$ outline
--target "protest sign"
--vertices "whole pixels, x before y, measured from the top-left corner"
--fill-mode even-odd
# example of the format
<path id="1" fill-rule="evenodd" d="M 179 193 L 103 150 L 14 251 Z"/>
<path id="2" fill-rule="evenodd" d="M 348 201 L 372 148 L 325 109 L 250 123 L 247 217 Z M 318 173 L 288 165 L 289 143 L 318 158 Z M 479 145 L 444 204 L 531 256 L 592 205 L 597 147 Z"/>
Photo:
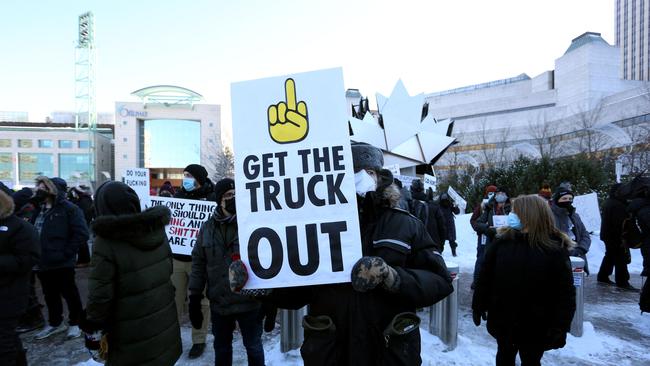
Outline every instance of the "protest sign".
<path id="1" fill-rule="evenodd" d="M 414 176 L 396 175 L 392 176 L 395 178 L 396 178 L 402 182 L 402 186 L 405 188 L 410 189 L 410 187 L 412 183 L 412 181 L 419 178 Z"/>
<path id="2" fill-rule="evenodd" d="M 423 177 L 423 183 L 425 191 L 429 188 L 431 188 L 435 193 L 436 189 L 436 186 L 437 180 L 435 176 L 424 174 Z"/>
<path id="3" fill-rule="evenodd" d="M 596 192 L 588 194 L 574 197 L 573 204 L 584 225 L 589 232 L 600 232 L 601 219 L 597 196 Z"/>
<path id="4" fill-rule="evenodd" d="M 241 257 L 248 269 L 249 277 L 245 289 L 284 287 L 349 282 L 351 268 L 362 255 L 361 248 L 352 158 L 349 140 L 343 82 L 341 68 L 235 83 L 231 87 L 235 161 L 235 172 L 237 191 L 236 199 Z"/>
<path id="5" fill-rule="evenodd" d="M 150 202 L 151 206 L 157 206 L 161 205 L 169 208 L 171 212 L 171 221 L 165 228 L 172 251 L 175 254 L 191 255 L 191 252 L 202 224 L 210 217 L 215 210 L 217 206 L 215 202 L 207 201 L 179 199 L 166 197 L 150 196 Z"/>
<path id="6" fill-rule="evenodd" d="M 125 170 L 123 176 L 123 180 L 125 184 L 132 188 L 136 193 L 140 199 L 141 209 L 144 210 L 149 204 L 148 200 L 150 193 L 150 179 L 149 169 L 143 168 L 130 168 Z"/>
<path id="7" fill-rule="evenodd" d="M 400 175 L 400 171 L 399 164 L 394 164 L 390 165 L 384 166 L 384 169 L 390 170 L 393 175 L 393 176 Z"/>
<path id="8" fill-rule="evenodd" d="M 504 227 L 507 226 L 507 215 L 494 215 L 492 216 L 493 222 L 493 226 L 496 228 Z"/>
<path id="9" fill-rule="evenodd" d="M 453 199 L 455 203 L 460 210 L 461 215 L 462 214 L 466 213 L 466 210 L 467 204 L 466 200 L 461 197 L 451 186 L 449 186 L 448 191 L 449 196 Z"/>

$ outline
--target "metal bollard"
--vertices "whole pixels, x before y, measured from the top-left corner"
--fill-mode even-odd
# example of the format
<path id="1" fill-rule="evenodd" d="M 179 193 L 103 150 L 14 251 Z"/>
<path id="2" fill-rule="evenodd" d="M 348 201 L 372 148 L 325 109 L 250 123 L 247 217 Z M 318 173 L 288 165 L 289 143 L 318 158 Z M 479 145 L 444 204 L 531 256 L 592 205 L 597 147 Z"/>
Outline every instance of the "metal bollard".
<path id="1" fill-rule="evenodd" d="M 585 262 L 582 258 L 570 256 L 570 257 L 573 274 L 573 279 L 576 290 L 576 310 L 571 324 L 570 333 L 571 334 L 576 337 L 581 337 L 583 334 L 584 302 L 584 268 Z"/>
<path id="2" fill-rule="evenodd" d="M 429 332 L 434 335 L 438 336 L 447 347 L 447 351 L 454 350 L 457 345 L 458 323 L 458 282 L 459 264 L 449 262 L 447 267 L 452 278 L 452 285 L 455 291 L 444 299 L 429 308 Z"/>
<path id="3" fill-rule="evenodd" d="M 281 352 L 285 353 L 291 350 L 300 348 L 302 344 L 304 336 L 303 332 L 302 321 L 303 317 L 307 314 L 307 306 L 297 310 L 281 309 L 280 314 L 281 336 Z"/>

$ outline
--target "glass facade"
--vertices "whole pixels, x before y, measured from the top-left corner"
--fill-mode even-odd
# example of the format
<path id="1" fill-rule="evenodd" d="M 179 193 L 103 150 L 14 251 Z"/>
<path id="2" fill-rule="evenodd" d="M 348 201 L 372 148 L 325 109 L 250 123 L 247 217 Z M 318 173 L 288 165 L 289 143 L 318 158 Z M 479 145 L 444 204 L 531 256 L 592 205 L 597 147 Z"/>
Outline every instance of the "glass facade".
<path id="1" fill-rule="evenodd" d="M 10 148 L 12 145 L 12 140 L 10 139 L 0 139 L 0 147 L 6 148 Z"/>
<path id="2" fill-rule="evenodd" d="M 80 180 L 82 181 L 89 180 L 89 175 L 88 173 L 90 166 L 89 158 L 88 154 L 59 154 L 59 176 L 67 181 L 72 182 Z M 95 176 L 92 173 L 91 176 Z"/>
<path id="3" fill-rule="evenodd" d="M 23 148 L 32 148 L 33 146 L 33 141 L 30 139 L 19 139 L 18 142 L 18 147 Z"/>
<path id="4" fill-rule="evenodd" d="M 89 148 L 89 141 L 87 140 L 79 140 L 78 143 L 78 148 L 82 148 L 85 149 Z"/>
<path id="5" fill-rule="evenodd" d="M 11 181 L 15 178 L 13 172 L 14 172 L 12 160 L 12 153 L 0 153 L 0 180 Z"/>
<path id="6" fill-rule="evenodd" d="M 38 140 L 38 144 L 39 148 L 52 148 L 53 146 L 52 140 L 48 140 L 42 139 L 44 140 Z"/>
<path id="7" fill-rule="evenodd" d="M 59 148 L 72 148 L 73 146 L 73 141 L 71 140 L 59 140 L 58 145 L 59 143 Z"/>
<path id="8" fill-rule="evenodd" d="M 19 167 L 19 180 L 21 184 L 32 185 L 35 178 L 40 175 L 44 175 L 49 177 L 53 177 L 54 163 L 53 154 L 35 153 L 18 153 Z"/>
<path id="9" fill-rule="evenodd" d="M 148 168 L 183 168 L 192 163 L 200 164 L 201 158 L 200 124 L 198 121 L 184 120 L 175 120 L 167 119 L 165 120 L 149 120 L 141 121 L 139 150 L 140 156 L 141 166 Z"/>

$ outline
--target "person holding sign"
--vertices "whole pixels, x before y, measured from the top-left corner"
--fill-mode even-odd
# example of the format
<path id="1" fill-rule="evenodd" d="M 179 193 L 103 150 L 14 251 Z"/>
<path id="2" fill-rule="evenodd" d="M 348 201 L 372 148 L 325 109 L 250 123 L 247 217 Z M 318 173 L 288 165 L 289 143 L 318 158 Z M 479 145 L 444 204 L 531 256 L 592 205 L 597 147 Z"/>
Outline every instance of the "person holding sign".
<path id="1" fill-rule="evenodd" d="M 308 315 L 302 320 L 306 335 L 300 351 L 305 365 L 417 365 L 421 364 L 419 326 L 420 320 L 415 313 L 416 309 L 432 305 L 449 295 L 453 290 L 446 266 L 422 222 L 397 206 L 400 196 L 389 170 L 383 169 L 383 158 L 381 150 L 368 144 L 352 143 L 352 150 L 363 256 L 352 268 L 350 283 L 344 283 L 273 289 L 270 295 L 261 298 L 282 308 L 297 309 L 309 305 Z M 241 261 L 234 261 L 230 267 L 230 286 L 235 291 L 244 287 L 247 280 L 247 269 Z"/>
<path id="2" fill-rule="evenodd" d="M 208 176 L 208 172 L 203 166 L 196 164 L 190 164 L 183 171 L 184 176 L 181 189 L 175 194 L 174 198 L 178 198 L 191 200 L 214 201 L 214 185 Z M 176 297 L 175 297 L 179 321 L 184 311 L 186 303 L 188 283 L 191 271 L 191 263 L 192 257 L 188 255 L 174 254 L 173 259 L 174 270 L 172 276 L 172 281 L 176 290 Z M 208 300 L 204 299 L 201 304 L 205 322 L 201 327 L 197 328 L 192 327 L 192 346 L 187 357 L 191 359 L 199 358 L 203 353 L 206 345 L 206 340 L 210 318 L 210 310 Z"/>
<path id="3" fill-rule="evenodd" d="M 576 256 L 581 258 L 585 261 L 585 265 L 584 269 L 586 274 L 590 274 L 586 255 L 590 248 L 591 243 L 591 239 L 590 235 L 573 205 L 573 201 L 574 195 L 570 188 L 570 183 L 566 182 L 556 188 L 552 201 L 551 208 L 554 215 L 557 228 L 569 236 L 578 245 L 570 251 L 571 256 Z"/>
<path id="4" fill-rule="evenodd" d="M 204 290 L 207 284 L 207 296 L 210 301 L 212 324 L 212 330 L 214 337 L 215 365 L 232 365 L 232 348 L 233 332 L 237 323 L 242 334 L 243 342 L 247 352 L 249 365 L 264 366 L 264 353 L 261 339 L 262 325 L 260 314 L 260 303 L 250 297 L 231 292 L 228 279 L 228 270 L 231 263 L 240 259 L 235 200 L 235 185 L 232 179 L 224 178 L 215 185 L 215 195 L 218 205 L 216 212 L 201 228 L 192 251 L 192 269 L 189 286 L 189 316 L 194 329 L 200 329 L 205 322 L 201 307 Z"/>
<path id="5" fill-rule="evenodd" d="M 510 201 L 506 189 L 498 187 L 493 197 L 489 199 L 481 215 L 477 220 L 474 227 L 481 240 L 477 248 L 477 257 L 475 263 L 474 280 L 470 287 L 474 289 L 475 283 L 481 268 L 483 261 L 485 249 L 493 240 L 496 235 L 497 228 L 505 226 L 507 216 L 511 210 Z"/>
<path id="6" fill-rule="evenodd" d="M 569 253 L 574 244 L 567 235 L 555 227 L 554 217 L 546 201 L 535 194 L 514 198 L 512 210 L 507 217 L 507 226 L 499 228 L 494 242 L 486 248 L 485 259 L 476 283 L 472 304 L 473 319 L 476 326 L 480 325 L 482 320 L 487 320 L 487 330 L 497 341 L 496 365 L 514 365 L 518 352 L 521 360 L 521 365 L 539 365 L 545 351 L 565 347 L 567 334 L 576 308 L 575 291 Z"/>

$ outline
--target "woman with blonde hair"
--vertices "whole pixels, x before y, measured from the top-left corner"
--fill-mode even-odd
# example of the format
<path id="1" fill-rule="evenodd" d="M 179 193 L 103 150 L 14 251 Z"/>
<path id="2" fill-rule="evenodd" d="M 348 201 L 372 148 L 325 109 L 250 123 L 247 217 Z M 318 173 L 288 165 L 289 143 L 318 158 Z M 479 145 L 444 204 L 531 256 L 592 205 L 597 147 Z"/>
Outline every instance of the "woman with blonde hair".
<path id="1" fill-rule="evenodd" d="M 513 365 L 518 352 L 523 366 L 540 365 L 544 351 L 564 347 L 575 309 L 575 292 L 569 255 L 569 250 L 575 245 L 567 236 L 556 228 L 552 212 L 547 203 L 536 195 L 518 196 L 512 203 L 512 211 L 508 216 L 508 227 L 500 228 L 495 239 L 486 249 L 485 260 L 476 282 L 472 305 L 474 323 L 479 326 L 482 319 L 487 321 L 488 332 L 497 340 L 498 348 L 495 365 Z"/>

